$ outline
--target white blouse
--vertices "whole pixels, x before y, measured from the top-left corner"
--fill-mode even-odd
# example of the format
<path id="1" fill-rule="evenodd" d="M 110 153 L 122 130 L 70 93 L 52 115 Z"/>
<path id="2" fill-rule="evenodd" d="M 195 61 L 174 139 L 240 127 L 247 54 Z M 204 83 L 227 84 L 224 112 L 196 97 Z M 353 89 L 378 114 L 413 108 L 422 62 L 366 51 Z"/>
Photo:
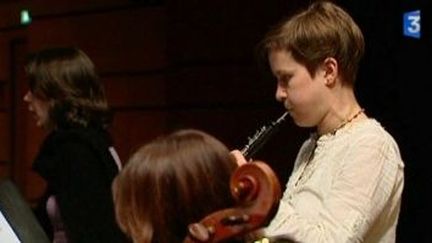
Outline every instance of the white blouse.
<path id="1" fill-rule="evenodd" d="M 263 231 L 266 236 L 277 242 L 277 239 L 287 239 L 297 242 L 311 243 L 326 242 L 342 243 L 347 242 L 354 242 L 393 243 L 396 239 L 396 230 L 404 181 L 404 165 L 397 144 L 389 133 L 374 119 L 366 119 L 350 123 L 333 134 L 327 134 L 320 137 L 313 135 L 304 143 L 300 150 L 277 213 L 275 217 L 267 228 Z"/>

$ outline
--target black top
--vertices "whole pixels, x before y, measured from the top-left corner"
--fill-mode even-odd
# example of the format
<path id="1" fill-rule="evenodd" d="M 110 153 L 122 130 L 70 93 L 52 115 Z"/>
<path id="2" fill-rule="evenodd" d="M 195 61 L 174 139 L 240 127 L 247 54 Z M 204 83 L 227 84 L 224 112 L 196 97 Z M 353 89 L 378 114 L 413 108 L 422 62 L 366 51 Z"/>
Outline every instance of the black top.
<path id="1" fill-rule="evenodd" d="M 118 172 L 118 168 L 109 150 L 112 144 L 109 134 L 104 129 L 80 128 L 56 130 L 47 136 L 33 164 L 33 169 L 47 181 L 47 189 L 45 196 L 36 209 L 37 216 L 48 233 L 52 236 L 52 228 L 48 219 L 46 209 L 46 201 L 50 195 L 55 195 L 67 235 L 70 241 L 76 243 L 105 243 L 128 242 L 116 223 L 111 188 L 112 181 Z"/>

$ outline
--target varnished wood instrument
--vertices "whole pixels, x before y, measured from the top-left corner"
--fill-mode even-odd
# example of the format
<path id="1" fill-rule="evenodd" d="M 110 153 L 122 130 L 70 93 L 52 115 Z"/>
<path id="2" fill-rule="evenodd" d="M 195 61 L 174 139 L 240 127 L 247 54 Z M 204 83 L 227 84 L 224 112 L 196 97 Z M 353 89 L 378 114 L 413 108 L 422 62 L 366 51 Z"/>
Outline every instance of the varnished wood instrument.
<path id="1" fill-rule="evenodd" d="M 239 167 L 234 173 L 231 179 L 230 184 L 231 191 L 236 203 L 234 207 L 221 210 L 208 215 L 199 222 L 190 224 L 188 229 L 189 231 L 184 243 L 195 243 L 204 242 L 208 243 L 225 242 L 240 238 L 249 232 L 253 231 L 268 224 L 269 220 L 274 216 L 281 196 L 281 188 L 278 180 L 273 170 L 265 163 L 261 161 L 254 161 L 254 163 L 248 163 Z"/>
<path id="2" fill-rule="evenodd" d="M 230 185 L 231 192 L 236 202 L 234 207 L 221 210 L 206 216 L 199 222 L 190 224 L 188 228 L 188 235 L 183 243 L 213 243 L 226 242 L 234 240 L 241 240 L 244 235 L 268 224 L 275 213 L 281 196 L 281 187 L 278 179 L 273 170 L 265 163 L 261 161 L 253 161 L 253 163 L 248 163 L 237 168 L 231 178 Z M 248 143 L 241 151 L 245 158 L 249 161 L 252 157 L 278 129 L 288 114 L 286 111 L 281 117 L 267 125 L 261 127 L 252 137 L 248 139 Z"/>

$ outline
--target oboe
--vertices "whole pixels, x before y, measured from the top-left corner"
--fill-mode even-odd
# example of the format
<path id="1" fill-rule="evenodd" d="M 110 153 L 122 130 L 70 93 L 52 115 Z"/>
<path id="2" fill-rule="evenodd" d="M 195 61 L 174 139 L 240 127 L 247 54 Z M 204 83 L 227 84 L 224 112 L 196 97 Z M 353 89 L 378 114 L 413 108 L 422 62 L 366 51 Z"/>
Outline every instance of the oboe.
<path id="1" fill-rule="evenodd" d="M 241 151 L 246 160 L 250 160 L 253 156 L 268 140 L 278 129 L 289 113 L 285 112 L 284 114 L 275 121 L 271 122 L 269 125 L 265 125 L 263 126 L 258 130 L 256 132 L 253 136 L 248 138 L 248 144 L 244 146 L 244 147 Z"/>

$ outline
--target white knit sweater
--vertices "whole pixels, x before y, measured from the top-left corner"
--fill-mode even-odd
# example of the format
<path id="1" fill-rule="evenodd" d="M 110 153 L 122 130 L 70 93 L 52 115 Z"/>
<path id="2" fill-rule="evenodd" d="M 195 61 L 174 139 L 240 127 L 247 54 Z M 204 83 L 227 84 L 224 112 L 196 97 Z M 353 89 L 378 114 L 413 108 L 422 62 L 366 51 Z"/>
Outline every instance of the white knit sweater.
<path id="1" fill-rule="evenodd" d="M 282 238 L 305 243 L 333 242 L 335 243 L 354 242 L 394 243 L 396 238 L 396 230 L 404 181 L 404 165 L 397 144 L 389 133 L 375 119 L 365 119 L 350 123 L 340 129 L 336 133 L 323 135 L 319 137 L 312 135 L 303 145 L 300 150 L 277 213 L 269 226 L 263 230 L 265 235 L 273 239 Z"/>

